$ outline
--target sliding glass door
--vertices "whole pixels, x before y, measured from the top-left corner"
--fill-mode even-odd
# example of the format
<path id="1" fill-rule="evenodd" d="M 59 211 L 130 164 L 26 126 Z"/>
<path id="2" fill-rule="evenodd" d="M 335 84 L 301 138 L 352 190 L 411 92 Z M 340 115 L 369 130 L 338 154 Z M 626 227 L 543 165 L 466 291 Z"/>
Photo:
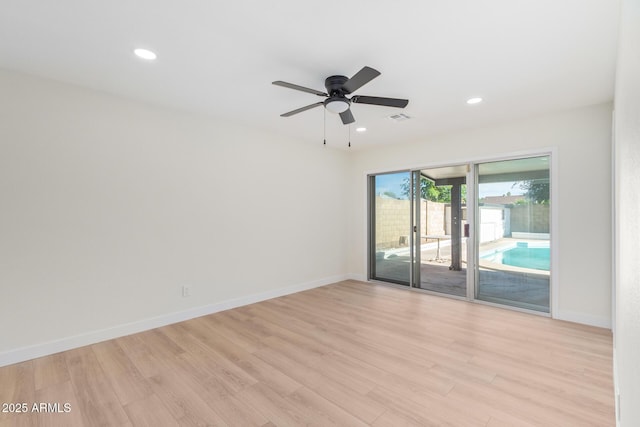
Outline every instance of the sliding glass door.
<path id="1" fill-rule="evenodd" d="M 381 280 L 409 286 L 411 278 L 411 261 L 412 224 L 411 179 L 410 171 L 402 172 L 375 175 L 369 177 L 370 223 L 370 267 L 369 278 L 377 280 Z"/>
<path id="2" fill-rule="evenodd" d="M 374 175 L 369 177 L 370 220 L 369 224 L 370 246 L 369 278 L 400 284 L 435 292 L 463 297 L 467 296 L 467 251 L 468 227 L 466 219 L 466 176 L 470 167 L 463 165 Z"/>
<path id="3" fill-rule="evenodd" d="M 520 159 L 477 164 L 478 195 L 477 200 L 477 260 L 476 299 L 549 313 L 550 303 L 550 245 L 551 241 L 550 214 L 550 184 L 549 155 Z"/>
<path id="4" fill-rule="evenodd" d="M 550 312 L 551 233 L 551 202 L 550 155 L 541 155 L 525 158 L 419 169 L 369 176 L 369 278 L 414 287 L 428 291 L 546 313 Z"/>

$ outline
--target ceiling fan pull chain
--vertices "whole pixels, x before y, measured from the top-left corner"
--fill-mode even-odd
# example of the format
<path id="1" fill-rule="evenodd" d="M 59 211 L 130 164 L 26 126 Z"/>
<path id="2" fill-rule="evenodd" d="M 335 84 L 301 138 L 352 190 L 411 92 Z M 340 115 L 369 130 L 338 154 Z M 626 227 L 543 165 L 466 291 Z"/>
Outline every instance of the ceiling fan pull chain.
<path id="1" fill-rule="evenodd" d="M 350 136 L 351 138 L 351 124 L 348 125 L 349 131 L 349 138 L 348 147 L 351 147 Z"/>
<path id="2" fill-rule="evenodd" d="M 323 136 L 324 142 L 323 144 L 326 148 L 326 109 L 323 109 L 323 121 L 324 119 L 323 128 Z"/>

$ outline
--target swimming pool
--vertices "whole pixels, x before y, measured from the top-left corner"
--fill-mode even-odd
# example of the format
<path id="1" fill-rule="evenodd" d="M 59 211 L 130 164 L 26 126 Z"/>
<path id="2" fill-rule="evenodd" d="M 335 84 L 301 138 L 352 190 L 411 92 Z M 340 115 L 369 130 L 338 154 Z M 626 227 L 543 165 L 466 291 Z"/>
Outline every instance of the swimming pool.
<path id="1" fill-rule="evenodd" d="M 480 258 L 487 261 L 500 264 L 524 268 L 549 271 L 550 267 L 550 248 L 548 242 L 542 242 L 533 244 L 526 242 L 517 242 L 516 244 L 490 251 L 481 254 Z"/>

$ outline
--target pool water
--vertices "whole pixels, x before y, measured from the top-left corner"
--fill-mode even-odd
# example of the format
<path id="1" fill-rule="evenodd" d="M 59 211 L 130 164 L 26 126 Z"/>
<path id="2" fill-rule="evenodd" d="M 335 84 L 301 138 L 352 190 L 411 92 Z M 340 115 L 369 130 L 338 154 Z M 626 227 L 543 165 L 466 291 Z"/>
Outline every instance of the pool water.
<path id="1" fill-rule="evenodd" d="M 481 258 L 493 262 L 511 266 L 540 270 L 550 271 L 550 247 L 529 247 L 526 242 L 518 242 L 517 246 L 501 250 L 497 250 L 491 253 L 481 256 Z"/>

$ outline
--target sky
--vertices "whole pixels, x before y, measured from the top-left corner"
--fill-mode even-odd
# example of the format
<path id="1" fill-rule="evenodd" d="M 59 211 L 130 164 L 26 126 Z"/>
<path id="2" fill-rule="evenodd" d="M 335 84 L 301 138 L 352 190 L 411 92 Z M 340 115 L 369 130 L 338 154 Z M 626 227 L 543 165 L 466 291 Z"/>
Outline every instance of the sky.
<path id="1" fill-rule="evenodd" d="M 500 196 L 505 195 L 510 192 L 512 196 L 513 195 L 521 195 L 525 192 L 520 189 L 518 185 L 514 186 L 514 182 L 498 182 L 494 183 L 484 183 L 480 185 L 479 192 L 479 198 L 483 198 L 489 196 Z"/>
<path id="2" fill-rule="evenodd" d="M 406 198 L 403 194 L 401 183 L 410 176 L 408 172 L 401 172 L 399 173 L 376 175 L 376 194 L 382 194 L 386 192 L 391 192 L 400 198 Z M 514 188 L 514 182 L 498 182 L 494 183 L 484 183 L 480 185 L 479 193 L 479 197 L 482 198 L 489 196 L 500 196 L 505 195 L 509 192 L 513 195 L 518 195 L 523 194 L 523 190 L 521 190 L 517 184 Z"/>
<path id="3" fill-rule="evenodd" d="M 398 198 L 407 198 L 403 194 L 401 185 L 405 180 L 409 178 L 410 174 L 407 172 L 400 172 L 402 173 L 386 174 L 380 175 L 376 175 L 376 194 L 382 194 L 386 192 L 391 192 L 395 194 Z"/>

